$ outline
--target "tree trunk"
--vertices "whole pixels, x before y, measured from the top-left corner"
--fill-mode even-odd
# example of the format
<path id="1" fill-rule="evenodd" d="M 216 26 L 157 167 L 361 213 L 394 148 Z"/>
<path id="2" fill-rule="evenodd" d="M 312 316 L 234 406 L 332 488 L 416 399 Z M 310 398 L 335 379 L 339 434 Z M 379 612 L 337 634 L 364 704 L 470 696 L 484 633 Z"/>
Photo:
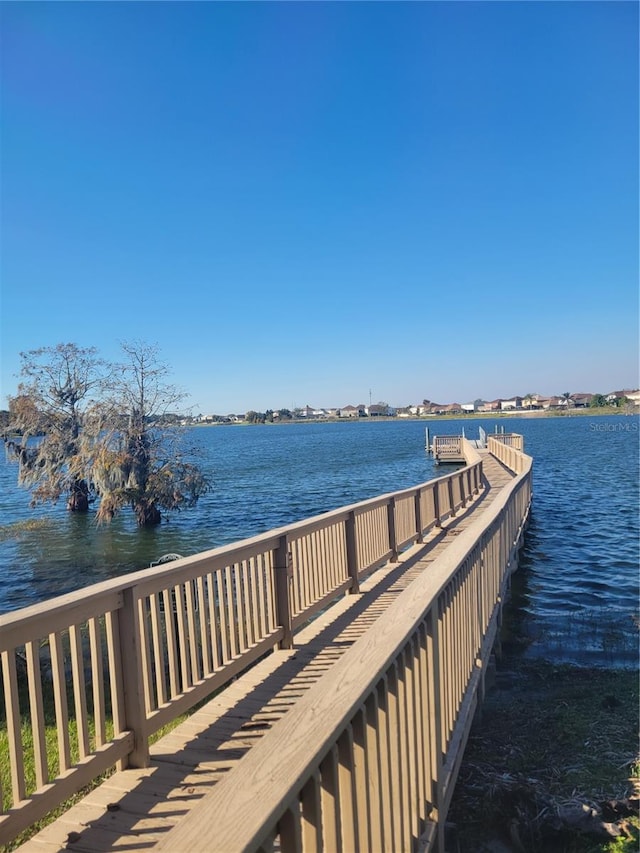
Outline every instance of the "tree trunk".
<path id="1" fill-rule="evenodd" d="M 89 500 L 88 487 L 86 481 L 82 480 L 74 483 L 71 488 L 69 497 L 67 503 L 68 510 L 75 512 L 87 512 L 89 508 Z"/>
<path id="2" fill-rule="evenodd" d="M 143 527 L 155 526 L 161 522 L 161 514 L 153 501 L 149 502 L 144 501 L 136 504 L 135 506 L 135 510 L 138 526 Z"/>

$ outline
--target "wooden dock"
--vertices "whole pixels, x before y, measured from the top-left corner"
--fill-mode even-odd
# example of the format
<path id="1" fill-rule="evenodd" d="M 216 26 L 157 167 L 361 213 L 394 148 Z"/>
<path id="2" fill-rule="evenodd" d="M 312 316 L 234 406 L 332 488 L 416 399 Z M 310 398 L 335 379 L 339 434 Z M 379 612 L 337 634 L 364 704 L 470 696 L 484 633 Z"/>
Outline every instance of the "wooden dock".
<path id="1" fill-rule="evenodd" d="M 445 818 L 473 713 L 483 694 L 485 673 L 529 510 L 531 461 L 513 439 L 495 440 L 480 451 L 461 438 L 467 466 L 418 487 L 364 502 L 222 549 L 128 577 L 124 582 L 110 582 L 60 601 L 59 610 L 34 607 L 22 621 L 19 614 L 0 618 L 6 706 L 13 710 L 9 723 L 13 785 L 22 799 L 0 819 L 0 843 L 25 826 L 29 815 L 44 814 L 52 796 L 73 792 L 73 779 L 89 779 L 89 765 L 104 766 L 108 750 L 121 765 L 65 812 L 17 849 L 24 851 L 136 851 L 153 848 L 186 853 L 245 850 L 376 850 L 443 849 L 438 827 Z M 71 618 L 73 687 L 86 707 L 86 689 L 93 689 L 96 723 L 103 731 L 94 748 L 85 724 L 84 759 L 30 796 L 20 779 L 21 729 L 10 687 L 16 683 L 13 659 L 25 637 L 38 636 L 40 620 L 62 635 Z M 97 613 L 106 606 L 105 641 L 110 644 L 109 671 L 116 726 L 111 742 L 104 739 L 104 699 L 94 684 L 102 674 Z M 27 642 L 32 717 L 44 726 L 38 657 Z M 88 613 L 94 688 L 82 686 L 83 655 L 78 623 Z M 153 742 L 151 733 L 199 700 L 205 700 L 188 717 Z M 69 749 L 69 733 L 63 729 L 57 735 L 62 748 Z M 174 618 L 167 618 L 171 600 L 184 608 Z M 53 659 L 54 688 L 65 677 Z M 47 768 L 40 758 L 39 775 L 45 784 Z M 50 633 L 52 648 L 63 642 Z M 121 682 L 129 692 L 118 699 Z"/>
<path id="2" fill-rule="evenodd" d="M 230 774 L 253 746 L 264 737 L 329 670 L 364 633 L 374 628 L 377 620 L 393 601 L 446 550 L 451 542 L 486 510 L 514 474 L 484 451 L 483 464 L 485 487 L 477 499 L 431 534 L 427 541 L 404 552 L 395 563 L 389 563 L 360 585 L 361 595 L 344 597 L 295 636 L 295 648 L 270 654 L 151 747 L 150 767 L 116 772 L 76 805 L 18 849 L 26 853 L 52 853 L 56 851 L 98 852 L 153 849 L 221 779 Z"/>
<path id="3" fill-rule="evenodd" d="M 435 436 L 432 447 L 432 452 L 435 460 L 438 464 L 445 463 L 465 464 L 465 457 L 463 441 L 461 436 L 451 435 L 445 436 Z"/>

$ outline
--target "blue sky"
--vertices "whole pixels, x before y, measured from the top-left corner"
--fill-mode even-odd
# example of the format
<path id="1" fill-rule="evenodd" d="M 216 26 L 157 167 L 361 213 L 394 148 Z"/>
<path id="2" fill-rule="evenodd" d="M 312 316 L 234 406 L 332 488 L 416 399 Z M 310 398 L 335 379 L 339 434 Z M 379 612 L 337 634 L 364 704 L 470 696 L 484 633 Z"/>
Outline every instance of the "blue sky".
<path id="1" fill-rule="evenodd" d="M 64 342 L 97 347 L 105 357 L 117 359 L 121 340 L 157 343 L 176 383 L 188 391 L 196 412 L 336 405 L 383 400 L 395 405 L 502 397 L 520 393 L 604 392 L 638 385 L 638 4 L 631 2 L 525 2 L 3 3 L 1 9 L 1 407 L 18 386 L 19 352 Z"/>

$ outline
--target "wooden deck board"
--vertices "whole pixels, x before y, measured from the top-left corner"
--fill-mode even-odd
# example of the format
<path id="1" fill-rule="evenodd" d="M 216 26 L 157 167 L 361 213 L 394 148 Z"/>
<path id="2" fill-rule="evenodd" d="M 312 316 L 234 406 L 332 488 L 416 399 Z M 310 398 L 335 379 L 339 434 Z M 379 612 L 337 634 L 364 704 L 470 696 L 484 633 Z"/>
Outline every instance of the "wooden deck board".
<path id="1" fill-rule="evenodd" d="M 485 488 L 478 498 L 439 528 L 431 531 L 422 545 L 412 546 L 397 561 L 376 571 L 361 583 L 360 596 L 345 596 L 295 634 L 295 649 L 271 653 L 150 748 L 152 767 L 142 770 L 127 770 L 115 773 L 84 799 L 18 849 L 26 853 L 53 853 L 61 850 L 94 853 L 109 850 L 149 850 L 256 744 L 372 625 L 401 592 L 445 550 L 457 534 L 478 517 L 515 475 L 482 450 Z"/>

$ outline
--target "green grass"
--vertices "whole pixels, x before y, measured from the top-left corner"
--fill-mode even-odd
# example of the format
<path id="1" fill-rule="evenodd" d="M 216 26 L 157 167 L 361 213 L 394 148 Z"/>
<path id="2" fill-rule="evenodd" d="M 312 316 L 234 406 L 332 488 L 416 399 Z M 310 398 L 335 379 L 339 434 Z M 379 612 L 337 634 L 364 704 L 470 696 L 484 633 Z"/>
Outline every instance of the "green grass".
<path id="1" fill-rule="evenodd" d="M 46 825 L 51 822 L 78 801 L 111 773 L 107 772 L 54 810 L 42 820 L 35 823 L 28 829 L 19 834 L 12 843 L 4 847 L 0 847 L 1 851 L 11 851 L 26 841 Z M 35 765 L 33 751 L 33 741 L 30 721 L 27 717 L 22 723 L 22 740 L 24 752 L 24 777 L 28 796 L 36 790 Z M 11 805 L 11 791 L 8 736 L 4 724 L 0 729 L 0 778 L 3 794 L 3 809 L 8 809 Z M 49 775 L 53 780 L 59 771 L 59 761 L 57 745 L 57 730 L 55 725 L 47 724 L 45 731 L 45 737 Z M 79 756 L 77 744 L 77 728 L 75 720 L 69 720 L 69 728 L 72 764 L 78 760 Z M 113 728 L 112 721 L 107 722 L 107 740 L 112 736 Z M 89 723 L 91 742 L 94 743 L 94 731 L 91 719 Z"/>
<path id="2" fill-rule="evenodd" d="M 97 787 L 114 772 L 114 767 L 101 775 L 49 813 L 46 817 L 37 822 L 21 833 L 8 846 L 0 846 L 0 853 L 8 853 L 22 844 L 82 799 L 92 790 Z M 10 795 L 11 788 L 10 783 L 9 749 L 6 727 L 0 723 L 0 781 L 3 793 L 3 806 L 5 810 L 11 806 Z M 27 718 L 22 725 L 24 757 L 25 782 L 28 794 L 35 792 L 35 765 L 33 755 L 33 742 L 30 722 Z M 57 730 L 55 724 L 47 724 L 45 737 L 50 778 L 54 779 L 59 769 L 57 743 Z M 154 743 L 177 726 L 187 718 L 188 714 L 184 714 L 160 729 L 149 738 L 150 744 Z M 70 720 L 69 725 L 72 764 L 79 759 L 77 744 L 77 729 L 75 720 Z M 109 718 L 106 723 L 106 739 L 112 738 L 113 723 Z M 90 744 L 94 745 L 94 730 L 92 720 L 89 718 Z"/>

